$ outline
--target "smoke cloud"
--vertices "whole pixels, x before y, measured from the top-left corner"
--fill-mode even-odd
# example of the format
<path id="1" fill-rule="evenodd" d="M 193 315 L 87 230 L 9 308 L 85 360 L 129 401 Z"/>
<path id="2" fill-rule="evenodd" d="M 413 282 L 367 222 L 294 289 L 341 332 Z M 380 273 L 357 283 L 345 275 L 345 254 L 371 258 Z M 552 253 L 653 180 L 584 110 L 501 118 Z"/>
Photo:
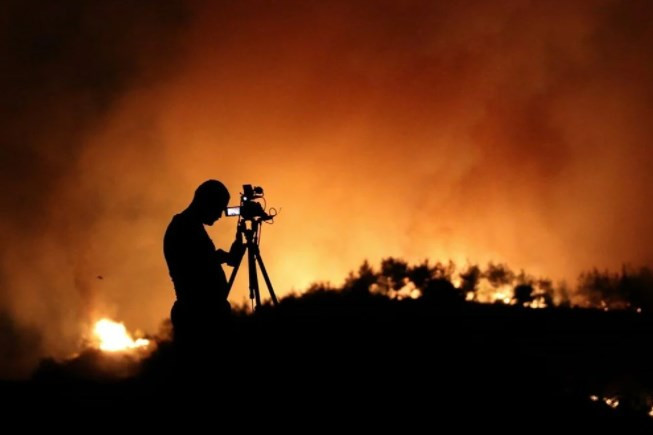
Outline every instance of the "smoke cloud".
<path id="1" fill-rule="evenodd" d="M 101 167 L 86 167 L 85 156 L 102 150 L 119 160 L 122 150 L 135 145 L 127 142 L 104 143 L 93 137 L 111 126 L 114 116 L 131 92 L 147 92 L 175 69 L 180 48 L 177 41 L 185 26 L 185 9 L 180 2 L 137 2 L 105 1 L 89 3 L 84 1 L 53 2 L 29 0 L 3 2 L 0 8 L 0 55 L 3 65 L 0 71 L 0 182 L 3 194 L 0 198 L 0 230 L 2 235 L 0 301 L 3 314 L 0 335 L 16 348 L 29 347 L 34 340 L 23 339 L 22 329 L 41 332 L 43 349 L 52 353 L 71 352 L 78 343 L 82 327 L 103 304 L 112 305 L 111 296 L 103 299 L 99 277 L 105 266 L 93 254 L 112 250 L 107 238 L 97 240 L 96 231 L 103 215 L 122 210 L 119 220 L 133 213 L 133 195 L 127 199 L 132 207 L 116 204 L 106 189 L 123 176 L 116 166 L 111 174 L 101 172 Z M 148 133 L 150 115 L 137 113 L 119 127 L 124 131 L 138 129 L 141 137 Z M 151 153 L 155 145 L 140 140 L 140 153 Z M 19 372 L 13 362 L 8 364 L 10 374 Z M 147 159 L 150 166 L 156 166 L 156 159 Z"/>

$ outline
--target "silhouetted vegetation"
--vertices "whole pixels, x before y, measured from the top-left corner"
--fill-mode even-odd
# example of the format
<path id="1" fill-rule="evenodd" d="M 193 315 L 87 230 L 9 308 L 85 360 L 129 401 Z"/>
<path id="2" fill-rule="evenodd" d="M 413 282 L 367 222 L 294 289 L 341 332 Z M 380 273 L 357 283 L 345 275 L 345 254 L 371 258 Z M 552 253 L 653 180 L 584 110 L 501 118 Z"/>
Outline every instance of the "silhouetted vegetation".
<path id="1" fill-rule="evenodd" d="M 651 281 L 648 268 L 614 274 L 594 271 L 582 276 L 575 291 L 521 271 L 516 273 L 503 264 L 468 265 L 459 271 L 453 263 L 423 262 L 413 265 L 399 259 L 385 258 L 378 268 L 366 261 L 339 286 L 326 282 L 313 283 L 304 294 L 285 296 L 278 306 L 264 305 L 253 315 L 243 310 L 234 313 L 232 322 L 208 332 L 206 343 L 191 352 L 178 350 L 172 342 L 159 342 L 159 349 L 139 365 L 137 374 L 124 375 L 135 368 L 132 360 L 104 356 L 98 352 L 86 352 L 65 364 L 45 360 L 32 381 L 46 397 L 84 408 L 99 400 L 144 404 L 159 407 L 171 400 L 182 409 L 198 388 L 217 392 L 237 403 L 250 403 L 253 396 L 270 411 L 287 418 L 311 415 L 321 420 L 363 422 L 373 425 L 391 421 L 402 424 L 435 424 L 441 428 L 453 424 L 459 431 L 476 426 L 522 430 L 525 424 L 549 429 L 620 430 L 631 427 L 650 429 L 653 419 L 648 415 L 653 407 L 653 360 L 647 351 L 653 331 L 653 319 L 646 310 Z M 107 369 L 113 370 L 124 378 L 107 380 Z M 236 412 L 233 404 L 215 408 Z M 65 384 L 67 393 L 57 388 Z"/>
<path id="2" fill-rule="evenodd" d="M 446 299 L 455 294 L 454 301 L 461 297 L 467 300 L 485 303 L 501 303 L 540 308 L 557 306 L 566 307 L 574 306 L 586 308 L 647 310 L 653 308 L 653 272 L 648 268 L 631 269 L 624 267 L 621 273 L 594 270 L 582 273 L 574 290 L 570 290 L 567 283 L 562 282 L 555 286 L 548 278 L 536 278 L 523 271 L 515 272 L 504 264 L 490 262 L 484 267 L 470 263 L 460 271 L 453 262 L 432 264 L 427 261 L 412 265 L 403 260 L 390 257 L 382 260 L 378 271 L 366 260 L 355 272 L 351 272 L 340 289 L 330 283 L 316 283 L 307 288 L 307 293 L 329 290 L 364 295 L 376 293 L 395 299 L 425 297 L 432 300 L 441 296 Z"/>

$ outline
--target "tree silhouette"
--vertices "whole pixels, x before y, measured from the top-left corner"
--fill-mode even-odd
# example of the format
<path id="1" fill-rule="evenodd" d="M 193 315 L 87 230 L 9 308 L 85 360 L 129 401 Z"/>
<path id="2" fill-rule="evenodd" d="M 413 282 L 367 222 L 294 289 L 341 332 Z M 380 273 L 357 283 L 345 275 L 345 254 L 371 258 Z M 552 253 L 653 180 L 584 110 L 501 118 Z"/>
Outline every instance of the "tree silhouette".
<path id="1" fill-rule="evenodd" d="M 389 290 L 391 289 L 396 291 L 402 288 L 405 284 L 405 280 L 408 276 L 408 265 L 406 261 L 389 257 L 390 258 L 383 259 L 381 263 L 381 279 L 384 283 L 386 288 Z"/>
<path id="2" fill-rule="evenodd" d="M 650 268 L 644 267 L 634 270 L 624 266 L 619 284 L 619 292 L 629 301 L 633 308 L 640 308 L 649 311 L 653 308 L 653 273 Z"/>
<path id="3" fill-rule="evenodd" d="M 620 283 L 621 278 L 618 274 L 613 274 L 607 271 L 602 272 L 597 269 L 590 270 L 592 271 L 582 273 L 579 278 L 579 282 L 577 292 L 581 294 L 586 301 L 586 305 L 596 307 L 610 307 L 626 300 L 626 296 L 621 294 Z"/>
<path id="4" fill-rule="evenodd" d="M 346 292 L 359 296 L 367 296 L 370 292 L 370 287 L 378 281 L 378 276 L 370 265 L 368 261 L 365 260 L 356 274 L 350 273 L 345 282 L 343 289 Z"/>
<path id="5" fill-rule="evenodd" d="M 487 279 L 490 284 L 495 288 L 507 285 L 511 285 L 513 282 L 515 277 L 514 273 L 509 269 L 507 265 L 503 264 L 496 264 L 489 262 L 487 268 L 483 274 L 483 277 Z"/>
<path id="6" fill-rule="evenodd" d="M 518 284 L 514 289 L 514 293 L 513 298 L 519 306 L 523 306 L 527 303 L 531 303 L 533 300 L 533 295 L 534 289 L 531 284 Z"/>
<path id="7" fill-rule="evenodd" d="M 477 290 L 482 274 L 480 268 L 476 265 L 469 265 L 465 271 L 460 273 L 459 276 L 461 280 L 460 288 L 463 294 L 472 293 L 475 299 Z"/>
<path id="8" fill-rule="evenodd" d="M 414 283 L 417 288 L 423 291 L 430 280 L 434 279 L 435 273 L 435 269 L 429 265 L 428 260 L 426 260 L 420 264 L 413 266 L 408 268 L 407 274 L 410 281 Z"/>

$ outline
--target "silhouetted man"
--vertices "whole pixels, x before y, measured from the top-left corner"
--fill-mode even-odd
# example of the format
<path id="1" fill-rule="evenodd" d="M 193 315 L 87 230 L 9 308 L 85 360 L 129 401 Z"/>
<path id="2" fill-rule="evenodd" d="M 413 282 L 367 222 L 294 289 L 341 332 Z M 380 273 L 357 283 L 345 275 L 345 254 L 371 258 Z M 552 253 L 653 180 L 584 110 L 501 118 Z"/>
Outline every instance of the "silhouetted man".
<path id="1" fill-rule="evenodd" d="M 239 239 L 234 242 L 229 253 L 216 249 L 203 225 L 211 225 L 221 217 L 227 206 L 230 198 L 229 192 L 221 182 L 214 180 L 208 180 L 199 186 L 190 205 L 182 212 L 174 216 L 167 229 L 164 238 L 164 253 L 177 298 L 171 312 L 171 318 L 174 330 L 175 341 L 189 343 L 212 336 L 230 315 L 231 311 L 227 298 L 228 288 L 226 277 L 221 265 L 225 263 L 232 264 L 235 259 L 242 254 L 243 246 Z"/>

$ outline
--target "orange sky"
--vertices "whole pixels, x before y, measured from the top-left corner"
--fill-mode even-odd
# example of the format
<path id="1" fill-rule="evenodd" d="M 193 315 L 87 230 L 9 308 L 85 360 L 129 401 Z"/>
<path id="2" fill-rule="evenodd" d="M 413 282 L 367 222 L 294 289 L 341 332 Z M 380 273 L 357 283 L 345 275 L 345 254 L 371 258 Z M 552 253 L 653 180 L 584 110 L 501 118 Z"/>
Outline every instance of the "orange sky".
<path id="1" fill-rule="evenodd" d="M 449 2 L 415 1 L 177 2 L 180 10 L 149 15 L 131 7 L 108 17 L 127 38 L 114 37 L 111 25 L 101 32 L 80 29 L 115 49 L 97 61 L 95 52 L 75 41 L 63 46 L 73 54 L 52 60 L 48 76 L 74 83 L 84 65 L 93 65 L 99 72 L 111 70 L 111 61 L 130 66 L 123 82 L 107 98 L 91 84 L 86 90 L 53 82 L 48 115 L 35 115 L 43 100 L 19 109 L 16 122 L 3 122 L 7 137 L 13 141 L 23 120 L 37 130 L 29 143 L 57 176 L 39 178 L 40 202 L 23 210 L 20 195 L 6 203 L 1 221 L 9 249 L 2 254 L 3 304 L 19 321 L 44 329 L 46 348 L 74 341 L 84 314 L 92 310 L 152 332 L 168 314 L 174 296 L 162 255 L 162 235 L 172 215 L 184 209 L 198 184 L 211 177 L 225 182 L 235 205 L 243 182 L 264 186 L 268 204 L 282 210 L 274 225 L 263 229 L 262 254 L 279 295 L 318 280 L 340 281 L 366 257 L 376 264 L 382 257 L 400 256 L 410 260 L 500 261 L 538 275 L 573 281 L 579 272 L 592 266 L 617 268 L 623 263 L 652 264 L 653 232 L 650 223 L 653 94 L 652 9 L 647 2 L 575 1 L 563 3 L 506 0 Z M 236 221 L 224 219 L 209 230 L 217 246 L 229 247 Z M 90 8 L 81 19 L 91 30 L 107 11 Z M 242 303 L 247 282 L 239 280 L 231 302 Z M 42 217 L 27 227 L 21 213 L 34 212 Z M 2 181 L 15 192 L 22 175 Z M 131 13 L 135 23 L 119 21 Z M 43 175 L 41 166 L 25 169 Z M 76 147 L 65 148 L 71 136 Z"/>

